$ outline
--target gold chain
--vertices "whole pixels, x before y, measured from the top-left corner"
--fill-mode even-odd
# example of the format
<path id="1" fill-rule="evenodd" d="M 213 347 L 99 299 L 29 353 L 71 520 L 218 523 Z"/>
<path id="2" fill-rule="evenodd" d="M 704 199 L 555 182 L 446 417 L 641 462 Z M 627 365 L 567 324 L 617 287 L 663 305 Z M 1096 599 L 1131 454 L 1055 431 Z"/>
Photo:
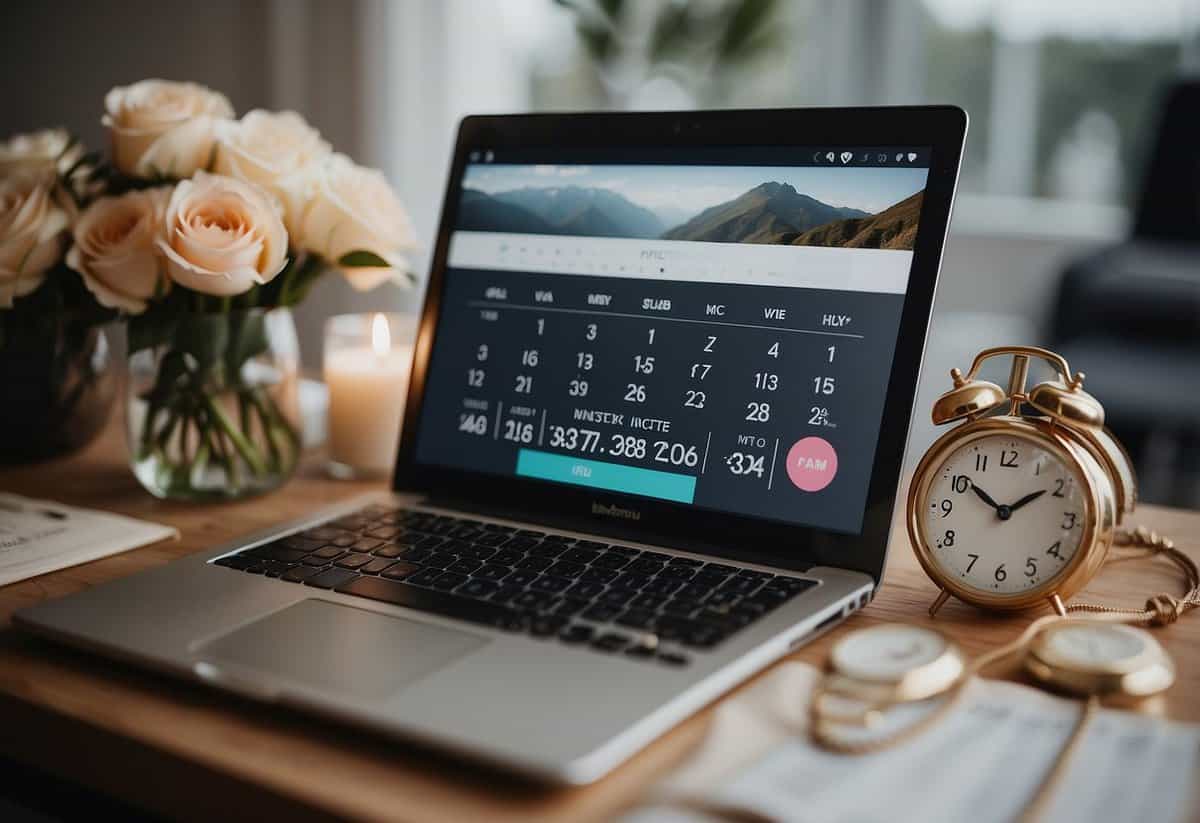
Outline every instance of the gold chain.
<path id="1" fill-rule="evenodd" d="M 1184 573 L 1187 583 L 1187 589 L 1183 596 L 1179 597 L 1166 593 L 1157 594 L 1149 598 L 1142 609 L 1126 607 L 1115 607 L 1094 603 L 1072 603 L 1065 608 L 1068 613 L 1079 612 L 1097 615 L 1102 619 L 1161 626 L 1176 622 L 1182 615 L 1200 605 L 1200 567 L 1187 555 L 1178 549 L 1170 538 L 1141 525 L 1130 531 L 1118 531 L 1114 539 L 1114 545 L 1133 548 L 1135 552 L 1122 557 L 1111 558 L 1110 562 L 1120 562 L 1148 557 L 1162 556 L 1172 562 Z"/>

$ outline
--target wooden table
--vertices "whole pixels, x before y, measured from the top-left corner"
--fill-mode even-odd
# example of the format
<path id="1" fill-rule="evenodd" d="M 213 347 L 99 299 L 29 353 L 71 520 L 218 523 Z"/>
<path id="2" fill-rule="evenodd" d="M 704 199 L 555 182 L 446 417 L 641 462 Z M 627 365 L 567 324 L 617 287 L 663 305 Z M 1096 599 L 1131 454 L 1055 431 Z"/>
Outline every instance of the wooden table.
<path id="1" fill-rule="evenodd" d="M 550 790 L 463 765 L 443 756 L 233 698 L 17 635 L 8 624 L 13 610 L 154 566 L 373 488 L 368 484 L 326 480 L 313 456 L 286 489 L 256 500 L 217 506 L 190 506 L 154 500 L 141 490 L 127 468 L 121 431 L 115 424 L 99 442 L 77 457 L 31 467 L 0 470 L 0 489 L 172 523 L 182 531 L 182 540 L 126 553 L 0 588 L 0 755 L 170 817 L 207 820 L 236 808 L 238 817 L 299 820 L 338 817 L 411 820 L 474 819 L 504 820 L 603 819 L 634 801 L 642 790 L 681 759 L 702 736 L 711 713 L 707 709 L 685 722 L 609 777 L 587 788 Z M 898 528 L 882 594 L 850 626 L 896 620 L 923 622 L 935 590 L 915 564 L 902 529 Z M 1200 722 L 1200 617 L 1199 613 L 1157 633 L 1179 665 L 1179 681 L 1166 697 L 1171 718 Z M 1150 592 L 1178 590 L 1179 582 L 1163 562 L 1116 565 L 1100 577 L 1086 595 L 1139 605 Z M 952 602 L 942 610 L 936 625 L 954 635 L 972 654 L 1017 635 L 1028 617 L 996 618 Z M 1135 520 L 1174 536 L 1181 547 L 1200 558 L 1200 514 L 1144 505 Z M 793 658 L 818 664 L 844 627 L 796 653 Z"/>

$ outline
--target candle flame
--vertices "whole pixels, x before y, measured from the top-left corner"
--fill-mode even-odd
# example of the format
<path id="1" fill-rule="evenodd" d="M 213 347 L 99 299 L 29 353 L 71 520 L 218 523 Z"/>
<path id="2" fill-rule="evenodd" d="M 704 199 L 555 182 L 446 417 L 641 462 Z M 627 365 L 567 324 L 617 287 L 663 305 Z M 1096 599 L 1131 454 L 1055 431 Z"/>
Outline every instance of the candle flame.
<path id="1" fill-rule="evenodd" d="M 374 352 L 377 356 L 381 357 L 389 351 L 391 346 L 390 331 L 386 317 L 382 314 L 378 314 L 373 315 L 372 326 L 372 344 Z"/>

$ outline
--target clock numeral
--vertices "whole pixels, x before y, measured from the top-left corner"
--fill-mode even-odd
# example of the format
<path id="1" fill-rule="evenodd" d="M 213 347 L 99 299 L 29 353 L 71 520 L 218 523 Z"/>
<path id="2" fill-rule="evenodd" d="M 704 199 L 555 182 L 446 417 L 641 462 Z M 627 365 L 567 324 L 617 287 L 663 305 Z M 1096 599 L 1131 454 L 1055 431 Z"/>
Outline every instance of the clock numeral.
<path id="1" fill-rule="evenodd" d="M 1055 480 L 1056 487 L 1051 496 L 1062 498 L 1065 496 L 1063 491 L 1065 486 L 1065 480 L 1060 478 Z"/>
<path id="2" fill-rule="evenodd" d="M 955 530 L 946 530 L 943 535 L 942 544 L 943 547 L 953 547 L 955 543 Z"/>
<path id="3" fill-rule="evenodd" d="M 943 518 L 949 516 L 953 509 L 953 502 L 947 498 L 942 500 L 940 506 Z"/>
<path id="4" fill-rule="evenodd" d="M 1063 558 L 1060 553 L 1061 545 L 1061 541 L 1056 541 L 1046 550 L 1046 554 L 1060 560 Z"/>
<path id="5" fill-rule="evenodd" d="M 954 475 L 952 478 L 952 488 L 955 493 L 965 493 L 971 486 L 971 482 L 970 478 L 964 475 Z"/>
<path id="6" fill-rule="evenodd" d="M 1008 468 L 1014 468 L 1018 467 L 1017 457 L 1019 453 L 1015 450 L 1010 451 L 1002 449 L 1000 455 L 1000 466 Z"/>
<path id="7" fill-rule="evenodd" d="M 998 582 L 1004 582 L 1007 578 L 1007 572 L 1005 569 L 1005 564 L 1001 563 L 996 568 L 994 572 L 994 579 Z"/>
<path id="8" fill-rule="evenodd" d="M 1027 560 L 1024 573 L 1027 578 L 1032 578 L 1036 577 L 1038 572 L 1035 557 L 1028 557 Z"/>
<path id="9" fill-rule="evenodd" d="M 977 453 L 975 456 L 975 469 L 979 472 L 986 472 L 988 460 L 987 456 L 982 454 Z"/>
<path id="10" fill-rule="evenodd" d="M 968 554 L 967 556 L 971 559 L 966 569 L 966 573 L 970 573 L 973 567 L 978 560 L 980 556 L 976 554 Z"/>
<path id="11" fill-rule="evenodd" d="M 1061 528 L 1065 530 L 1072 529 L 1076 526 L 1077 516 L 1075 512 L 1064 512 L 1064 519 Z"/>

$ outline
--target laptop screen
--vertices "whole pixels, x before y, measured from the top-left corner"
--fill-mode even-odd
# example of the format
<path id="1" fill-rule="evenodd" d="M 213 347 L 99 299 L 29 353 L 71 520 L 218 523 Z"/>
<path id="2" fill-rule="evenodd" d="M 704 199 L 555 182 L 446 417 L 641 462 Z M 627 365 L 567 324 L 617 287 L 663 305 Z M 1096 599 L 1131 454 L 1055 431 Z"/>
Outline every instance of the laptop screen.
<path id="1" fill-rule="evenodd" d="M 416 463 L 588 488 L 776 521 L 850 533 L 860 533 L 928 172 L 928 146 L 814 146 L 806 148 L 737 148 L 537 154 L 507 149 L 473 151 L 451 195 L 455 212 L 440 309 L 415 444 Z"/>

